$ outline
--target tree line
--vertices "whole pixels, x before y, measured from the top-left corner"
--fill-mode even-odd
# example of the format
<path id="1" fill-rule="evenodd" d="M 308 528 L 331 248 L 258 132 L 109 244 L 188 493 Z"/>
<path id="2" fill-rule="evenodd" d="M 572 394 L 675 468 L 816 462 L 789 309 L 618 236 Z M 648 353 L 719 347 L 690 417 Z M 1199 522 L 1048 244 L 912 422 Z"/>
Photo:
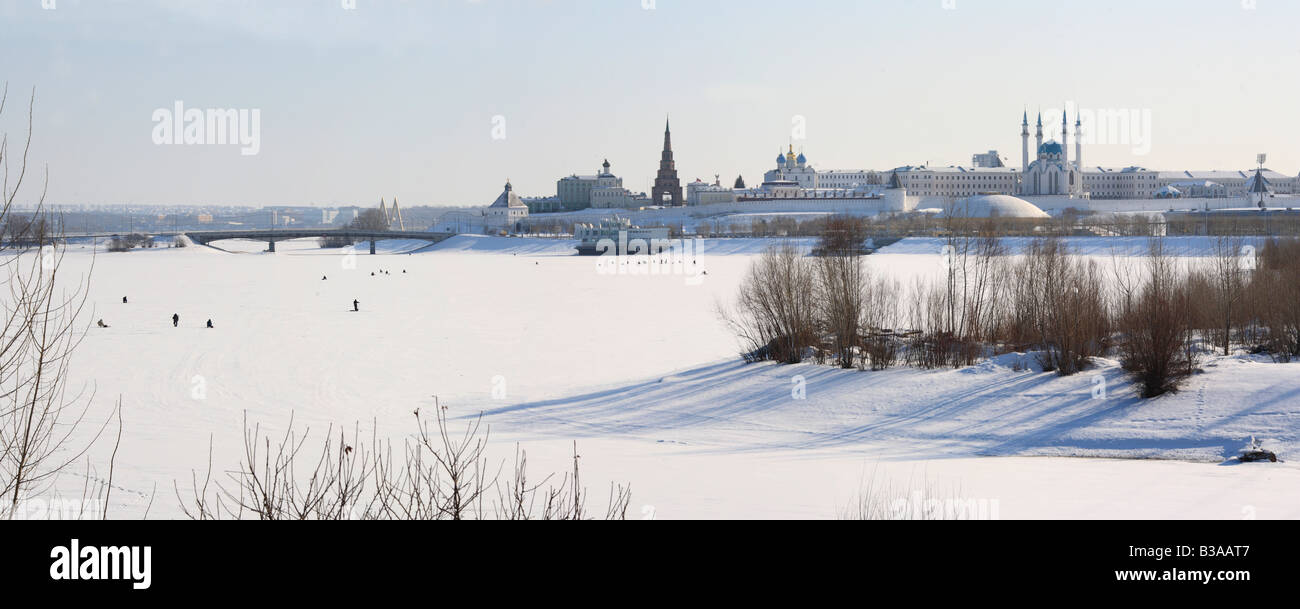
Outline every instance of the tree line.
<path id="1" fill-rule="evenodd" d="M 965 367 L 1001 353 L 1034 353 L 1043 369 L 1068 376 L 1089 368 L 1094 357 L 1114 357 L 1131 376 L 1145 399 L 1175 390 L 1196 370 L 1199 360 L 1211 350 L 1231 355 L 1233 347 L 1287 361 L 1300 355 L 1300 240 L 1271 238 L 1258 250 L 1239 236 L 1217 236 L 1210 256 L 1191 264 L 1167 252 L 1164 238 L 1150 236 L 1145 257 L 1112 256 L 1109 268 L 1073 251 L 1058 236 L 1036 237 L 1022 254 L 1010 252 L 997 231 L 954 231 L 942 241 L 939 278 L 918 277 L 907 283 L 872 271 L 859 250 L 865 223 L 858 218 L 830 218 L 813 256 L 787 243 L 770 247 L 751 264 L 732 306 L 720 308 L 721 317 L 740 340 L 745 361 L 833 363 L 843 368 L 882 370 L 900 365 L 929 369 Z"/>

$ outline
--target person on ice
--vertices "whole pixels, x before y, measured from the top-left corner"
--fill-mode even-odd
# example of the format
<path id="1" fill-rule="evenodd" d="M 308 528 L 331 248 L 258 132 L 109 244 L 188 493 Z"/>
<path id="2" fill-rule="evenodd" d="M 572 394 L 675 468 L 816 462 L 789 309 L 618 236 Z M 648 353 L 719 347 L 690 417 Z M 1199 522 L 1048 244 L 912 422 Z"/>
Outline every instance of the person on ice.
<path id="1" fill-rule="evenodd" d="M 210 329 L 214 328 L 213 323 L 211 319 L 209 319 L 208 321 L 207 319 L 206 327 Z"/>
<path id="2" fill-rule="evenodd" d="M 354 308 L 354 312 L 359 312 L 359 301 L 355 299 L 354 298 L 353 304 Z"/>
<path id="3" fill-rule="evenodd" d="M 122 300 L 123 304 L 127 304 L 128 303 L 128 299 L 125 295 Z"/>
<path id="4" fill-rule="evenodd" d="M 101 319 L 97 321 L 97 326 L 101 328 L 109 328 L 110 326 L 105 323 L 102 319 Z"/>
<path id="5" fill-rule="evenodd" d="M 178 314 L 174 314 L 172 318 L 173 323 L 174 327 L 178 327 L 179 321 L 179 316 Z"/>

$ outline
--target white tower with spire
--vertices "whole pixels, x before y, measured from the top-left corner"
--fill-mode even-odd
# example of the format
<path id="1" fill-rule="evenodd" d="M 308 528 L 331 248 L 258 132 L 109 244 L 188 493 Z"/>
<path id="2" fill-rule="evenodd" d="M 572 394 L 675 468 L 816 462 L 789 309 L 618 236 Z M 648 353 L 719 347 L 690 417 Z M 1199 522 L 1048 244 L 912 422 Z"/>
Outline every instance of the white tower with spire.
<path id="1" fill-rule="evenodd" d="M 1084 167 L 1082 161 L 1082 137 L 1081 116 L 1076 112 L 1075 139 L 1075 148 L 1076 154 L 1075 161 L 1081 176 L 1084 174 Z"/>
<path id="2" fill-rule="evenodd" d="M 1035 151 L 1041 149 L 1043 142 L 1043 127 L 1041 111 L 1039 111 L 1037 119 L 1036 142 Z"/>
<path id="3" fill-rule="evenodd" d="M 1061 143 L 1065 163 L 1068 168 L 1070 166 L 1069 147 L 1068 116 L 1068 112 L 1066 107 L 1063 103 L 1062 116 Z M 1071 186 L 1071 191 L 1074 189 Z"/>
<path id="4" fill-rule="evenodd" d="M 1025 110 L 1022 121 L 1022 175 L 1028 171 L 1029 161 L 1029 151 L 1028 147 L 1029 131 L 1029 126 L 1027 118 L 1027 110 Z"/>

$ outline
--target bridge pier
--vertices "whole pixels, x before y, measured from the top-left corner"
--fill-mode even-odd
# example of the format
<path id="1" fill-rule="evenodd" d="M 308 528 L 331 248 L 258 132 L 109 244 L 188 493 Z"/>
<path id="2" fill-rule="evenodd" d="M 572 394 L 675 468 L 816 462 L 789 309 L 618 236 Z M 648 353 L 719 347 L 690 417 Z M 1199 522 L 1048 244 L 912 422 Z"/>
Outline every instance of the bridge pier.
<path id="1" fill-rule="evenodd" d="M 372 256 L 376 254 L 376 240 L 372 239 L 369 242 L 369 252 Z"/>

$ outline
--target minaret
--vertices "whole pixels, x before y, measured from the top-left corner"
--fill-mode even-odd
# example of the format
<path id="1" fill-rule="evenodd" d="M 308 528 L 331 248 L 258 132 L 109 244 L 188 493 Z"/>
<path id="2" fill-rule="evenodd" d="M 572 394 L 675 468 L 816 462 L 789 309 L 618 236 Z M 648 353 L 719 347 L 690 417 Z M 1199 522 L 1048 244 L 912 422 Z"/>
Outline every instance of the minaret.
<path id="1" fill-rule="evenodd" d="M 1070 166 L 1069 147 L 1068 118 L 1068 111 L 1063 103 L 1062 116 L 1062 127 L 1061 136 L 1062 154 L 1065 166 L 1068 170 Z"/>
<path id="2" fill-rule="evenodd" d="M 1027 117 L 1027 111 L 1026 109 L 1023 116 L 1022 125 L 1022 175 L 1027 174 L 1029 163 L 1029 151 L 1028 147 L 1029 131 L 1029 127 Z"/>
<path id="3" fill-rule="evenodd" d="M 1043 128 L 1041 110 L 1038 114 L 1037 123 L 1035 155 L 1040 150 L 1043 144 Z"/>
<path id="4" fill-rule="evenodd" d="M 1075 139 L 1075 145 L 1076 155 L 1075 159 L 1082 178 L 1084 167 L 1082 161 L 1082 148 L 1081 143 L 1082 139 L 1081 122 L 1081 116 L 1076 112 Z"/>

